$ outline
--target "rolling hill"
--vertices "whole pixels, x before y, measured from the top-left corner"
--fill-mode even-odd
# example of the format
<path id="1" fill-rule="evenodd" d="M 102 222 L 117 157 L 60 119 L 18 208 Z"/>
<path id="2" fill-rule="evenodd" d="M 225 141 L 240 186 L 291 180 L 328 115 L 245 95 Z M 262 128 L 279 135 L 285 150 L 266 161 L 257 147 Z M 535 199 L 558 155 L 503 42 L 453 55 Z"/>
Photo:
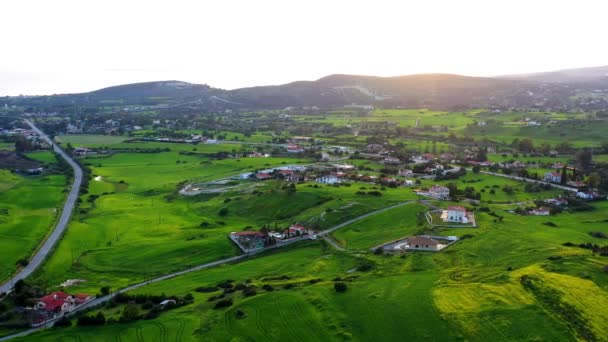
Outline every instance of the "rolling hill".
<path id="1" fill-rule="evenodd" d="M 491 77 L 476 77 L 448 74 L 424 74 L 390 77 L 365 76 L 337 74 L 324 77 L 314 81 L 298 81 L 282 85 L 264 86 L 225 90 L 204 85 L 177 81 L 148 82 L 115 86 L 86 93 L 47 96 L 10 98 L 10 103 L 23 104 L 39 107 L 84 106 L 171 105 L 193 102 L 201 109 L 245 108 L 262 109 L 280 109 L 291 106 L 339 107 L 352 104 L 392 107 L 422 107 L 446 109 L 472 107 L 523 107 L 566 108 L 571 105 L 571 97 L 582 91 L 608 87 L 608 66 L 552 72 Z"/>

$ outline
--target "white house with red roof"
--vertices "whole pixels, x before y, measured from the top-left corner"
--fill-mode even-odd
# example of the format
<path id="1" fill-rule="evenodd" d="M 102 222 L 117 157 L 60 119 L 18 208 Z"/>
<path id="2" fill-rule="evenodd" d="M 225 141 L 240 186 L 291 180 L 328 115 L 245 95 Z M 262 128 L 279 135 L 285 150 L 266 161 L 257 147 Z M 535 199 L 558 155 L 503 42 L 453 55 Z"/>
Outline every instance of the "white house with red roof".
<path id="1" fill-rule="evenodd" d="M 294 224 L 287 229 L 285 233 L 285 238 L 289 238 L 301 236 L 306 235 L 309 233 L 308 228 L 298 224 Z"/>
<path id="2" fill-rule="evenodd" d="M 270 179 L 273 177 L 270 174 L 266 173 L 257 173 L 255 176 L 256 179 L 261 180 L 265 180 Z"/>

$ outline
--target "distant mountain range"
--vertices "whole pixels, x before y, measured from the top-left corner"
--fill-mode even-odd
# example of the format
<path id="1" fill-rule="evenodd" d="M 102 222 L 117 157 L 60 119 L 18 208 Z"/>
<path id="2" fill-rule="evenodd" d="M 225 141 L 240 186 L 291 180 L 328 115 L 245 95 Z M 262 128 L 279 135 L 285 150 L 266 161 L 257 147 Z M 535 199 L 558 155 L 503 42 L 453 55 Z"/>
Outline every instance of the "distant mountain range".
<path id="1" fill-rule="evenodd" d="M 11 102 L 20 102 L 35 106 L 50 106 L 149 105 L 190 103 L 203 109 L 237 108 L 278 109 L 290 107 L 316 106 L 322 108 L 350 105 L 372 105 L 386 107 L 424 107 L 445 109 L 475 107 L 523 107 L 566 108 L 574 105 L 572 97 L 581 93 L 594 92 L 608 97 L 608 66 L 567 70 L 551 72 L 490 77 L 475 77 L 447 74 L 425 74 L 390 77 L 347 75 L 335 74 L 313 81 L 299 81 L 281 85 L 252 87 L 232 90 L 225 90 L 204 85 L 175 81 L 163 81 L 121 85 L 85 93 L 19 98 L 11 98 Z"/>

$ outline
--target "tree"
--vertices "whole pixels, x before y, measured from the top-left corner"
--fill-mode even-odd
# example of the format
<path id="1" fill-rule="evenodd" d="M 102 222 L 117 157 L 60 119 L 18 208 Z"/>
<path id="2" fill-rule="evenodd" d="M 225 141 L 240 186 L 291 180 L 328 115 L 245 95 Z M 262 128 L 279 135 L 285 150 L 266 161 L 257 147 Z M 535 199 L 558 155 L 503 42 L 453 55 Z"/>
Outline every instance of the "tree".
<path id="1" fill-rule="evenodd" d="M 567 182 L 568 181 L 567 168 L 565 165 L 562 169 L 561 174 L 560 184 L 565 185 Z"/>
<path id="2" fill-rule="evenodd" d="M 292 195 L 296 193 L 296 187 L 294 183 L 290 183 L 287 187 L 286 189 L 286 193 L 289 195 Z"/>
<path id="3" fill-rule="evenodd" d="M 15 149 L 17 153 L 20 153 L 32 150 L 32 145 L 30 141 L 23 136 L 22 135 L 18 135 L 15 139 Z"/>
<path id="4" fill-rule="evenodd" d="M 600 183 L 601 179 L 598 173 L 594 172 L 590 174 L 587 179 L 587 185 L 590 189 L 594 189 L 598 187 Z"/>
<path id="5" fill-rule="evenodd" d="M 347 290 L 347 286 L 346 283 L 342 282 L 337 282 L 335 283 L 334 284 L 334 288 L 336 292 L 345 292 Z"/>
<path id="6" fill-rule="evenodd" d="M 224 207 L 223 209 L 222 207 L 218 213 L 218 215 L 223 217 L 227 215 L 228 213 L 228 208 Z"/>
<path id="7" fill-rule="evenodd" d="M 139 318 L 139 310 L 135 302 L 129 302 L 125 308 L 124 308 L 120 318 L 121 323 L 122 322 L 127 322 L 135 320 Z"/>
<path id="8" fill-rule="evenodd" d="M 110 292 L 110 287 L 108 286 L 104 286 L 102 287 L 101 287 L 100 291 L 101 295 L 105 296 L 109 294 Z"/>
<path id="9" fill-rule="evenodd" d="M 588 148 L 584 148 L 584 149 L 577 152 L 576 155 L 576 166 L 584 170 L 588 170 L 591 166 L 592 162 L 592 153 L 590 149 Z"/>
<path id="10" fill-rule="evenodd" d="M 534 150 L 534 145 L 532 139 L 526 138 L 521 140 L 520 139 L 518 146 L 518 150 L 522 152 L 530 152 Z"/>
<path id="11" fill-rule="evenodd" d="M 479 167 L 481 166 L 475 165 L 472 169 L 472 171 L 476 174 L 480 173 L 481 168 Z"/>

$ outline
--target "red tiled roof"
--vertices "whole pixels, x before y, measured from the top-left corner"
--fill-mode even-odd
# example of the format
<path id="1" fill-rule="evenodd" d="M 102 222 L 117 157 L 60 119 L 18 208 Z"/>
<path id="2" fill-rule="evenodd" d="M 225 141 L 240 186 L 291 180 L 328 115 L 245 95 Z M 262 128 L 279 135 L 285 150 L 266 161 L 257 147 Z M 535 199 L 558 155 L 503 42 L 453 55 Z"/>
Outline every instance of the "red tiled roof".
<path id="1" fill-rule="evenodd" d="M 450 206 L 449 205 L 448 210 L 453 211 L 467 212 L 466 211 L 466 209 L 464 207 L 460 206 Z"/>
<path id="2" fill-rule="evenodd" d="M 69 295 L 63 292 L 58 291 L 58 292 L 51 293 L 41 298 L 39 300 L 45 304 L 45 310 L 50 311 L 54 311 L 61 307 L 65 302 Z"/>

